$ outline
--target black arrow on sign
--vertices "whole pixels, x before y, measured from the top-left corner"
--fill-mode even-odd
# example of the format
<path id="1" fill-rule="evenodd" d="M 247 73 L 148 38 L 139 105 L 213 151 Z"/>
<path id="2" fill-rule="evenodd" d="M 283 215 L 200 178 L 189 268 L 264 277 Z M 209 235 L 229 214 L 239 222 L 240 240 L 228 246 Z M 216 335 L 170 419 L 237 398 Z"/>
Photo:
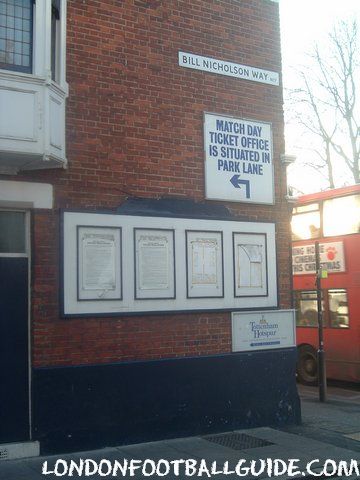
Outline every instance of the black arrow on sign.
<path id="1" fill-rule="evenodd" d="M 244 180 L 240 179 L 240 176 L 236 174 L 230 180 L 230 181 L 235 188 L 241 188 L 241 185 L 245 185 L 246 189 L 246 198 L 250 198 L 250 181 L 248 180 Z"/>

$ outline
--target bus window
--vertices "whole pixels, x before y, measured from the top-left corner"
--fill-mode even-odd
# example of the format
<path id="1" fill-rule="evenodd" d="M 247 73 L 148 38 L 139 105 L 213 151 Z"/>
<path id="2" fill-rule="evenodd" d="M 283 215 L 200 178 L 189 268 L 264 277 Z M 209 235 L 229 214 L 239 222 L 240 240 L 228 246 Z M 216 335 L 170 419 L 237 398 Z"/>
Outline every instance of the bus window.
<path id="1" fill-rule="evenodd" d="M 302 240 L 311 239 L 319 237 L 320 231 L 320 218 L 319 205 L 316 203 L 297 207 L 293 209 L 293 214 L 291 222 L 292 236 L 292 240 Z"/>
<path id="2" fill-rule="evenodd" d="M 323 232 L 324 236 L 334 236 L 346 234 L 359 233 L 360 231 L 360 195 L 350 195 L 348 196 L 335 198 L 324 201 L 323 208 Z"/>
<path id="3" fill-rule="evenodd" d="M 348 306 L 347 295 L 346 290 L 342 289 L 328 289 L 328 301 L 330 322 L 330 326 L 334 328 L 349 328 L 349 319 Z"/>
<path id="4" fill-rule="evenodd" d="M 297 326 L 317 327 L 318 325 L 317 297 L 316 291 L 299 291 L 295 293 L 296 322 Z"/>

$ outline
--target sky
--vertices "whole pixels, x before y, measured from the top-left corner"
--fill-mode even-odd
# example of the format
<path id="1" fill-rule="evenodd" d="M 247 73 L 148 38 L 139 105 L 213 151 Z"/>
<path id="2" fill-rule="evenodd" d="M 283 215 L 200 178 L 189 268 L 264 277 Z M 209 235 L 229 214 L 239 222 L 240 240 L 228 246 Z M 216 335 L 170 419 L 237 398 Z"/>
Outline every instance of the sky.
<path id="1" fill-rule="evenodd" d="M 307 54 L 316 43 L 320 45 L 325 42 L 328 34 L 338 19 L 352 19 L 356 17 L 360 26 L 360 0 L 279 0 L 282 44 L 283 79 L 284 89 L 295 88 L 297 83 L 297 76 L 294 70 L 307 63 Z M 288 184 L 305 193 L 315 192 L 326 188 L 326 184 L 318 174 L 312 169 L 307 169 L 301 164 L 313 155 L 311 151 L 301 144 L 298 127 L 290 124 L 285 126 L 286 154 L 297 156 L 297 162 L 288 168 Z M 344 174 L 344 170 L 339 166 L 338 177 L 341 182 L 348 180 Z"/>

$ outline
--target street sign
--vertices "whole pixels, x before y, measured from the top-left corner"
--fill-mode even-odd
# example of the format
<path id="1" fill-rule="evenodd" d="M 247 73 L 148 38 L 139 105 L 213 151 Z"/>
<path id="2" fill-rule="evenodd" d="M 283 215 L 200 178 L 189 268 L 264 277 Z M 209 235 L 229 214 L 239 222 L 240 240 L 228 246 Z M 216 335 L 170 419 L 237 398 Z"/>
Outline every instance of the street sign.
<path id="1" fill-rule="evenodd" d="M 272 140 L 271 124 L 267 123 L 241 119 L 206 113 L 204 117 L 205 180 L 206 198 L 216 200 L 226 200 L 236 202 L 274 204 L 274 190 Z"/>
<path id="2" fill-rule="evenodd" d="M 180 66 L 187 68 L 199 70 L 215 74 L 229 76 L 234 78 L 247 80 L 266 84 L 270 85 L 279 86 L 279 74 L 276 72 L 254 67 L 217 59 L 179 51 L 178 58 Z"/>

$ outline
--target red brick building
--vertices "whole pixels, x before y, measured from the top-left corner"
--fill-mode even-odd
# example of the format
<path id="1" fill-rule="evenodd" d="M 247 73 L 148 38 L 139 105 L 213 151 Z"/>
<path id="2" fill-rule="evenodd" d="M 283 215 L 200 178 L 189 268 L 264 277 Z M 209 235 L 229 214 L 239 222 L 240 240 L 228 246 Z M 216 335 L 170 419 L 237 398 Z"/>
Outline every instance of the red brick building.
<path id="1" fill-rule="evenodd" d="M 284 151 L 278 3 L 268 0 L 181 0 L 177 1 L 147 0 L 29 1 L 1 0 L 0 87 L 0 276 L 6 346 L 3 361 L 13 373 L 2 373 L 5 389 L 2 443 L 36 440 L 48 451 L 201 433 L 298 420 L 299 414 L 294 375 L 295 350 L 291 348 L 237 354 L 232 337 L 231 311 L 290 309 L 289 212 L 286 200 L 286 171 L 280 159 Z M 200 248 L 189 232 L 200 232 L 202 246 L 217 243 L 216 280 L 203 280 L 191 284 L 189 248 Z M 236 282 L 235 250 L 245 243 L 236 234 L 262 235 L 263 262 L 250 262 L 254 285 Z M 257 173 L 245 175 L 236 156 L 246 151 L 266 152 L 271 160 Z M 234 147 L 232 163 L 218 159 L 212 171 L 206 141 Z M 257 131 L 262 143 L 239 144 L 241 128 Z M 230 196 L 211 193 L 223 179 Z M 273 200 L 261 200 L 263 178 Z M 212 118 L 222 136 L 210 136 Z M 257 157 L 248 157 L 242 164 L 257 164 Z M 151 229 L 160 245 L 149 244 Z M 99 283 L 99 271 L 104 275 L 106 288 Z M 251 193 L 245 189 L 245 179 L 250 178 Z M 227 133 L 225 124 L 239 131 Z M 259 293 L 252 295 L 246 289 L 254 288 Z"/>

